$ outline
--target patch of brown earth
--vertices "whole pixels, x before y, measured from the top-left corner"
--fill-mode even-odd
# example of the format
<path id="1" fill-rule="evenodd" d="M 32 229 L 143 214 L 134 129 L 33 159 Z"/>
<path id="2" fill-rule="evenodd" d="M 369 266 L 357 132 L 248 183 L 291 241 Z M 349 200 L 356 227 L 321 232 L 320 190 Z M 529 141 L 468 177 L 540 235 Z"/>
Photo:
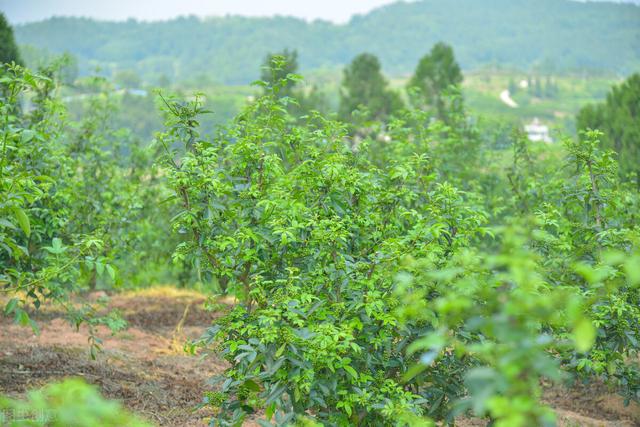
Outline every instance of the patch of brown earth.
<path id="1" fill-rule="evenodd" d="M 556 386 L 547 388 L 544 393 L 544 402 L 554 408 L 562 425 L 569 427 L 579 426 L 596 427 L 627 427 L 640 426 L 640 406 L 632 401 L 629 405 L 624 405 L 624 399 L 610 390 L 605 385 L 595 382 L 587 384 L 576 384 L 571 387 Z"/>
<path id="2" fill-rule="evenodd" d="M 0 393 L 18 396 L 30 389 L 70 376 L 83 377 L 87 382 L 97 385 L 106 397 L 122 401 L 127 407 L 160 426 L 207 426 L 211 412 L 193 410 L 202 400 L 209 378 L 222 372 L 225 366 L 223 361 L 208 358 L 204 360 L 186 355 L 182 350 L 182 344 L 189 338 L 197 338 L 216 316 L 202 309 L 203 297 L 186 292 L 159 291 L 124 294 L 113 297 L 107 307 L 119 309 L 131 327 L 112 336 L 105 327 L 98 327 L 98 335 L 103 339 L 102 350 L 94 361 L 89 357 L 88 330 L 84 326 L 78 331 L 52 311 L 43 311 L 42 316 L 34 314 L 42 333 L 35 336 L 31 329 L 12 324 L 9 319 L 0 316 Z"/>

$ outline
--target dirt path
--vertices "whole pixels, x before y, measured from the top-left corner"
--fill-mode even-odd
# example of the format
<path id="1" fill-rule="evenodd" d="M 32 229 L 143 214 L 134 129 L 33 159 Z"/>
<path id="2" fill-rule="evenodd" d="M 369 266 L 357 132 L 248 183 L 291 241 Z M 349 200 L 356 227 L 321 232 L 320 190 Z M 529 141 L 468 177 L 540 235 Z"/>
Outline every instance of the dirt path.
<path id="1" fill-rule="evenodd" d="M 79 376 L 91 383 L 98 385 L 105 396 L 122 401 L 127 407 L 160 426 L 206 426 L 211 413 L 206 410 L 194 410 L 207 388 L 207 379 L 222 372 L 226 366 L 223 361 L 210 358 L 202 359 L 185 355 L 182 348 L 184 341 L 189 338 L 197 338 L 217 315 L 202 309 L 205 297 L 194 292 L 176 290 L 168 287 L 112 296 L 108 307 L 120 310 L 129 323 L 130 328 L 113 336 L 103 329 L 104 350 L 94 362 L 88 357 L 87 332 L 85 328 L 77 332 L 56 313 L 44 311 L 36 316 L 43 332 L 35 337 L 30 329 L 13 325 L 8 318 L 0 317 L 0 393 L 19 396 L 29 389 L 69 376 Z M 625 427 L 640 426 L 640 408 L 636 406 L 624 407 L 622 400 L 601 387 L 591 386 L 569 390 L 558 387 L 548 388 L 544 399 L 557 411 L 561 426 L 609 427 Z M 485 426 L 487 421 L 463 419 L 458 426 Z"/>
<path id="2" fill-rule="evenodd" d="M 516 101 L 511 98 L 511 95 L 509 90 L 503 90 L 500 94 L 500 98 L 503 103 L 512 108 L 518 108 L 518 105 Z"/>

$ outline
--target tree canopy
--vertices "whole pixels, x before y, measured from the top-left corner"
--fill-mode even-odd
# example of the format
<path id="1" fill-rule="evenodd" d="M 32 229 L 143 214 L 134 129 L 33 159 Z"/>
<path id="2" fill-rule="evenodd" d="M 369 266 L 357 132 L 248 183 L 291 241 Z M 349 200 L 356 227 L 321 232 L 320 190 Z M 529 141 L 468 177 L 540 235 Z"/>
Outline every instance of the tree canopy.
<path id="1" fill-rule="evenodd" d="M 463 76 L 460 67 L 456 61 L 453 50 L 449 45 L 439 42 L 431 49 L 430 53 L 424 56 L 420 61 L 413 76 L 408 83 L 408 88 L 417 92 L 414 97 L 419 104 L 423 103 L 435 107 L 440 117 L 443 116 L 445 108 L 445 93 L 450 87 L 459 85 L 463 80 Z"/>
<path id="2" fill-rule="evenodd" d="M 9 63 L 14 62 L 20 64 L 22 61 L 18 47 L 15 41 L 13 30 L 9 24 L 4 14 L 0 12 L 0 64 Z"/>
<path id="3" fill-rule="evenodd" d="M 388 88 L 388 83 L 382 73 L 380 62 L 376 56 L 368 53 L 363 53 L 354 58 L 350 65 L 345 68 L 340 95 L 340 104 L 339 115 L 346 121 L 351 121 L 353 112 L 364 106 L 372 118 L 381 119 L 387 116 L 393 111 L 402 106 L 402 102 L 398 94 Z"/>
<path id="4" fill-rule="evenodd" d="M 578 130 L 599 129 L 605 132 L 602 139 L 604 146 L 615 151 L 618 155 L 620 171 L 623 175 L 634 174 L 639 188 L 640 188 L 640 73 L 636 73 L 621 84 L 612 88 L 604 103 L 587 105 L 580 111 L 577 117 Z"/>
<path id="5" fill-rule="evenodd" d="M 266 56 L 262 65 L 261 80 L 268 83 L 268 87 L 273 87 L 275 83 L 284 80 L 288 83 L 281 87 L 278 93 L 278 97 L 291 96 L 298 80 L 285 78 L 289 75 L 294 74 L 298 71 L 298 53 L 294 50 L 284 49 L 282 52 L 270 53 Z M 273 67 L 274 63 L 279 66 Z M 269 90 L 267 87 L 265 91 Z"/>

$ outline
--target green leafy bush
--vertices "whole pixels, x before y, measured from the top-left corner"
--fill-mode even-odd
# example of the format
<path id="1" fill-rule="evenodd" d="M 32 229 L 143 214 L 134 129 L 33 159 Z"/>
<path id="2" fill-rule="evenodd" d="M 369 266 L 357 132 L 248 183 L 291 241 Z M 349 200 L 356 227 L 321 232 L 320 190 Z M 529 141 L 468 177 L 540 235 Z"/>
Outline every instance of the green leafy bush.
<path id="1" fill-rule="evenodd" d="M 4 312 L 29 325 L 29 307 L 52 299 L 68 307 L 72 321 L 123 327 L 117 317 L 96 318 L 95 307 L 76 308 L 70 303 L 73 292 L 153 277 L 175 278 L 176 270 L 238 299 L 192 348 L 221 355 L 230 364 L 202 403 L 216 411 L 211 425 L 236 426 L 254 416 L 264 425 L 386 426 L 452 424 L 461 413 L 486 417 L 496 426 L 555 425 L 555 415 L 542 401 L 542 380 L 599 380 L 618 390 L 627 400 L 640 400 L 640 372 L 637 365 L 640 318 L 639 194 L 633 185 L 618 179 L 616 157 L 603 148 L 601 132 L 589 131 L 558 146 L 535 145 L 516 132 L 507 149 L 487 146 L 455 90 L 443 104 L 445 121 L 415 108 L 396 111 L 387 121 L 343 124 L 313 112 L 293 118 L 295 99 L 283 95 L 298 76 L 282 72 L 283 59 L 275 57 L 270 82 L 260 82 L 265 94 L 250 104 L 233 121 L 210 136 L 201 134 L 201 119 L 207 112 L 199 95 L 186 102 L 161 96 L 168 125 L 149 151 L 124 131 L 114 131 L 110 125 L 111 105 L 106 82 L 96 79 L 94 96 L 87 98 L 90 112 L 77 121 L 70 120 L 55 96 L 57 88 L 51 69 L 36 73 L 11 65 L 0 78 L 0 149 L 0 286 L 10 297 Z M 77 387 L 52 387 L 26 405 L 36 404 Z M 159 169 L 149 164 L 154 149 L 163 152 Z M 163 267 L 172 246 L 175 267 Z M 169 217 L 176 234 L 167 236 Z M 20 404 L 4 401 L 8 409 Z"/>
<path id="2" fill-rule="evenodd" d="M 62 105 L 50 96 L 55 90 L 55 81 L 43 74 L 36 74 L 13 64 L 0 77 L 0 112 L 2 122 L 0 172 L 0 261 L 3 267 L 0 277 L 3 292 L 16 296 L 8 301 L 4 313 L 14 315 L 18 322 L 35 326 L 24 309 L 27 304 L 33 304 L 37 309 L 43 301 L 48 299 L 66 303 L 68 291 L 74 287 L 78 277 L 78 265 L 104 246 L 100 234 L 67 235 L 63 231 L 68 221 L 73 199 L 69 191 L 70 177 L 73 173 L 72 162 L 62 143 L 64 112 Z M 22 105 L 26 99 L 30 104 Z"/>
<path id="3" fill-rule="evenodd" d="M 554 425 L 553 412 L 541 403 L 541 378 L 560 381 L 570 376 L 599 377 L 619 387 L 629 399 L 637 399 L 637 375 L 630 361 L 637 352 L 637 272 L 634 262 L 638 232 L 633 211 L 639 196 L 617 182 L 612 154 L 599 149 L 599 133 L 591 132 L 584 143 L 566 140 L 564 160 L 539 161 L 542 154 L 520 135 L 514 137 L 511 166 L 494 177 L 492 166 L 483 165 L 482 140 L 459 102 L 451 102 L 446 124 L 416 110 L 401 111 L 389 123 L 387 141 L 369 135 L 354 145 L 342 124 L 311 113 L 303 122 L 287 114 L 290 99 L 276 96 L 288 78 L 266 85 L 266 93 L 212 138 L 199 134 L 199 119 L 205 112 L 198 98 L 188 103 L 166 98 L 167 131 L 157 139 L 165 151 L 163 164 L 182 211 L 174 219 L 174 228 L 192 238 L 179 246 L 174 257 L 199 264 L 224 293 L 234 294 L 241 300 L 205 334 L 198 346 L 223 356 L 231 366 L 216 382 L 219 388 L 204 399 L 219 412 L 212 425 L 233 426 L 264 409 L 264 425 L 284 425 L 311 419 L 324 425 L 430 425 L 429 419 L 453 422 L 454 417 L 467 411 L 490 418 L 499 426 Z"/>
<path id="4" fill-rule="evenodd" d="M 123 130 L 112 130 L 110 117 L 113 109 L 104 80 L 96 79 L 93 83 L 95 94 L 87 97 L 87 114 L 79 121 L 72 121 L 58 96 L 61 84 L 54 78 L 59 62 L 35 73 L 18 65 L 7 65 L 0 73 L 0 264 L 0 292 L 6 301 L 3 312 L 23 325 L 31 325 L 37 332 L 37 326 L 28 313 L 47 302 L 56 303 L 64 308 L 71 323 L 77 326 L 84 322 L 90 327 L 92 344 L 100 344 L 94 333 L 95 325 L 106 324 L 116 331 L 126 325 L 113 312 L 100 319 L 98 305 L 78 304 L 72 297 L 75 293 L 98 288 L 139 285 L 142 281 L 173 280 L 184 271 L 180 266 L 172 267 L 170 261 L 172 248 L 181 240 L 161 231 L 163 222 L 168 226 L 172 212 L 160 201 L 168 195 L 163 182 L 152 166 L 154 154 Z"/>
<path id="5" fill-rule="evenodd" d="M 132 415 L 122 407 L 119 402 L 107 400 L 102 397 L 95 386 L 89 385 L 79 379 L 68 379 L 58 383 L 51 383 L 40 389 L 29 392 L 25 399 L 11 399 L 0 396 L 0 422 L 3 426 L 18 427 L 26 426 L 59 427 L 91 427 L 95 426 L 116 427 L 148 427 L 152 425 Z"/>

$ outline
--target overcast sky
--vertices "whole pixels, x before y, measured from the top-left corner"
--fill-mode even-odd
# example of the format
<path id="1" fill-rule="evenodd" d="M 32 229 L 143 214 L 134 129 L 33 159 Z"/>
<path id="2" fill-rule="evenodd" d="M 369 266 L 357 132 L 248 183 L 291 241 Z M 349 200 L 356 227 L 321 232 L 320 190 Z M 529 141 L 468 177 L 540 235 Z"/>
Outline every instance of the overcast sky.
<path id="1" fill-rule="evenodd" d="M 173 18 L 180 15 L 219 16 L 230 14 L 257 16 L 288 15 L 311 20 L 319 18 L 340 23 L 346 22 L 354 14 L 365 13 L 377 7 L 394 2 L 396 0 L 0 0 L 0 10 L 6 14 L 10 22 L 14 24 L 41 20 L 54 16 L 83 16 L 106 20 L 125 20 L 132 17 L 141 20 L 159 20 Z M 614 1 L 640 4 L 640 0 L 591 0 L 595 1 Z"/>
<path id="2" fill-rule="evenodd" d="M 167 19 L 182 15 L 194 14 L 200 16 L 235 14 L 255 16 L 290 15 L 312 20 L 320 18 L 337 22 L 345 22 L 354 14 L 367 12 L 376 7 L 393 2 L 395 0 L 0 0 L 0 10 L 6 14 L 10 22 L 14 24 L 40 20 L 53 16 L 83 16 L 109 20 L 123 20 L 132 17 L 142 20 L 156 20 Z"/>

